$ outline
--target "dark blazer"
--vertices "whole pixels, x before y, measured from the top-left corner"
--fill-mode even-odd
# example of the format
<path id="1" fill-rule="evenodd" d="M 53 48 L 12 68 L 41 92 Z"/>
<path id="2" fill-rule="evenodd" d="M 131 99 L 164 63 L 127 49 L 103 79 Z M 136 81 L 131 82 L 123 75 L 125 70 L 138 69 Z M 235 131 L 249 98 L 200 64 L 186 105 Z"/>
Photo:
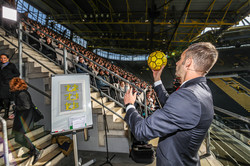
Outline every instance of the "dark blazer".
<path id="1" fill-rule="evenodd" d="M 76 65 L 76 69 L 77 73 L 87 73 L 87 71 L 85 71 L 79 67 L 77 66 Z M 84 63 L 78 62 L 78 65 L 79 65 L 84 68 L 88 70 L 89 70 L 87 65 Z"/>
<path id="2" fill-rule="evenodd" d="M 34 124 L 34 113 L 32 100 L 30 95 L 28 91 L 26 90 L 21 90 L 23 91 L 18 91 L 14 92 L 15 106 L 15 116 L 13 124 L 13 132 L 20 132 L 24 134 L 28 132 L 29 130 L 33 128 Z"/>
<path id="3" fill-rule="evenodd" d="M 105 86 L 108 86 L 108 84 L 107 84 L 101 80 L 97 79 L 96 80 L 97 88 L 99 89 Z M 102 79 L 106 80 L 105 76 L 103 75 L 98 74 L 97 76 L 101 77 Z"/>
<path id="4" fill-rule="evenodd" d="M 157 137 L 160 137 L 157 150 L 157 166 L 195 166 L 200 165 L 198 151 L 203 140 L 210 126 L 213 119 L 214 110 L 213 109 L 213 102 L 211 92 L 206 83 L 206 77 L 199 77 L 188 81 L 178 90 L 173 93 L 169 96 L 162 84 L 155 87 L 155 91 L 156 91 L 163 108 L 155 111 L 152 115 L 145 119 L 142 118 L 134 108 L 130 108 L 126 113 L 125 120 L 129 125 L 136 139 L 142 141 L 147 141 Z"/>
<path id="5" fill-rule="evenodd" d="M 0 98 L 10 98 L 9 83 L 10 80 L 14 77 L 19 77 L 20 74 L 18 70 L 14 64 L 10 62 L 9 63 L 9 64 L 2 69 L 1 68 L 1 64 L 0 67 Z"/>

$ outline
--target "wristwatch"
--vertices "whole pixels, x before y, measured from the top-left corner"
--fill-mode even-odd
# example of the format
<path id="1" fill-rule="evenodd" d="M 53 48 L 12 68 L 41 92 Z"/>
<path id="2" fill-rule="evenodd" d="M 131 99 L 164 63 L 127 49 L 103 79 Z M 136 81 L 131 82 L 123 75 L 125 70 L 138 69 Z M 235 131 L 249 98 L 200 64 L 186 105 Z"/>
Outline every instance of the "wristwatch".
<path id="1" fill-rule="evenodd" d="M 126 107 L 130 105 L 134 105 L 131 103 L 129 103 L 124 106 Z"/>

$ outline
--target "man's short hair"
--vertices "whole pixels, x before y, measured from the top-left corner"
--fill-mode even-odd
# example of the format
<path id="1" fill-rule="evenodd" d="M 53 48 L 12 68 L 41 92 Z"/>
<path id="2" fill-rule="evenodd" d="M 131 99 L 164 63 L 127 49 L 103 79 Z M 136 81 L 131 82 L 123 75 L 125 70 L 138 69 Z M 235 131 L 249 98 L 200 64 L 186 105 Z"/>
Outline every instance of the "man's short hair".
<path id="1" fill-rule="evenodd" d="M 216 62 L 218 58 L 218 52 L 215 47 L 214 45 L 209 42 L 201 42 L 190 45 L 187 49 L 186 48 L 185 55 L 186 55 L 184 61 L 185 64 L 186 59 L 191 58 L 193 59 L 194 65 L 194 69 L 201 72 L 208 73 L 212 67 L 213 67 Z"/>

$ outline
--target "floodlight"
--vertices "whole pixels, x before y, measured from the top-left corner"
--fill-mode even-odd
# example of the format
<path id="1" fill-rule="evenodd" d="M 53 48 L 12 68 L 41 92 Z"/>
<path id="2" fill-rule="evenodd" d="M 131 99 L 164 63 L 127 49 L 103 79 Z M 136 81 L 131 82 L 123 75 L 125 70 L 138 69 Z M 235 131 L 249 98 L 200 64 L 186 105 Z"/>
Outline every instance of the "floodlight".
<path id="1" fill-rule="evenodd" d="M 2 14 L 3 18 L 9 19 L 10 20 L 17 21 L 17 10 L 3 6 L 2 9 Z"/>

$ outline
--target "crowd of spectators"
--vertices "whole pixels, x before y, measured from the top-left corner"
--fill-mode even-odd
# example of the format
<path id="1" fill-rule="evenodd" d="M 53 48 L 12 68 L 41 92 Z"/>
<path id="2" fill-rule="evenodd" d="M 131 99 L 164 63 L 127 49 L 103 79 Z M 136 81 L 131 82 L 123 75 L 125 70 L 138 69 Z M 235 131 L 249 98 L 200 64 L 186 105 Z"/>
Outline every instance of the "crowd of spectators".
<path id="1" fill-rule="evenodd" d="M 157 104 L 152 86 L 148 84 L 132 74 L 115 65 L 108 60 L 101 57 L 88 50 L 82 46 L 76 43 L 62 35 L 57 33 L 48 27 L 44 26 L 37 22 L 26 17 L 25 19 L 21 18 L 29 24 L 22 22 L 22 26 L 23 30 L 32 36 L 23 35 L 23 40 L 28 43 L 34 48 L 38 50 L 51 59 L 59 64 L 63 66 L 63 53 L 64 45 L 69 46 L 66 47 L 67 53 L 67 57 L 72 61 L 67 61 L 69 71 L 80 73 L 87 73 L 87 71 L 94 73 L 97 76 L 103 79 L 104 81 L 97 79 L 91 76 L 91 84 L 96 86 L 97 88 L 107 92 L 112 97 L 121 103 L 123 103 L 123 97 L 126 90 L 130 88 L 129 84 L 108 71 L 109 70 L 131 83 L 135 84 L 139 88 L 143 89 L 146 94 L 146 101 L 149 108 L 153 111 L 157 108 Z M 137 100 L 142 103 L 146 102 L 145 101 L 144 93 L 141 92 L 134 89 L 134 91 L 137 91 Z M 115 89 L 105 82 L 106 81 L 121 90 L 121 91 Z M 137 106 L 143 110 L 142 106 L 138 104 Z M 107 69 L 99 67 L 102 66 Z M 36 41 L 39 40 L 40 42 Z"/>

